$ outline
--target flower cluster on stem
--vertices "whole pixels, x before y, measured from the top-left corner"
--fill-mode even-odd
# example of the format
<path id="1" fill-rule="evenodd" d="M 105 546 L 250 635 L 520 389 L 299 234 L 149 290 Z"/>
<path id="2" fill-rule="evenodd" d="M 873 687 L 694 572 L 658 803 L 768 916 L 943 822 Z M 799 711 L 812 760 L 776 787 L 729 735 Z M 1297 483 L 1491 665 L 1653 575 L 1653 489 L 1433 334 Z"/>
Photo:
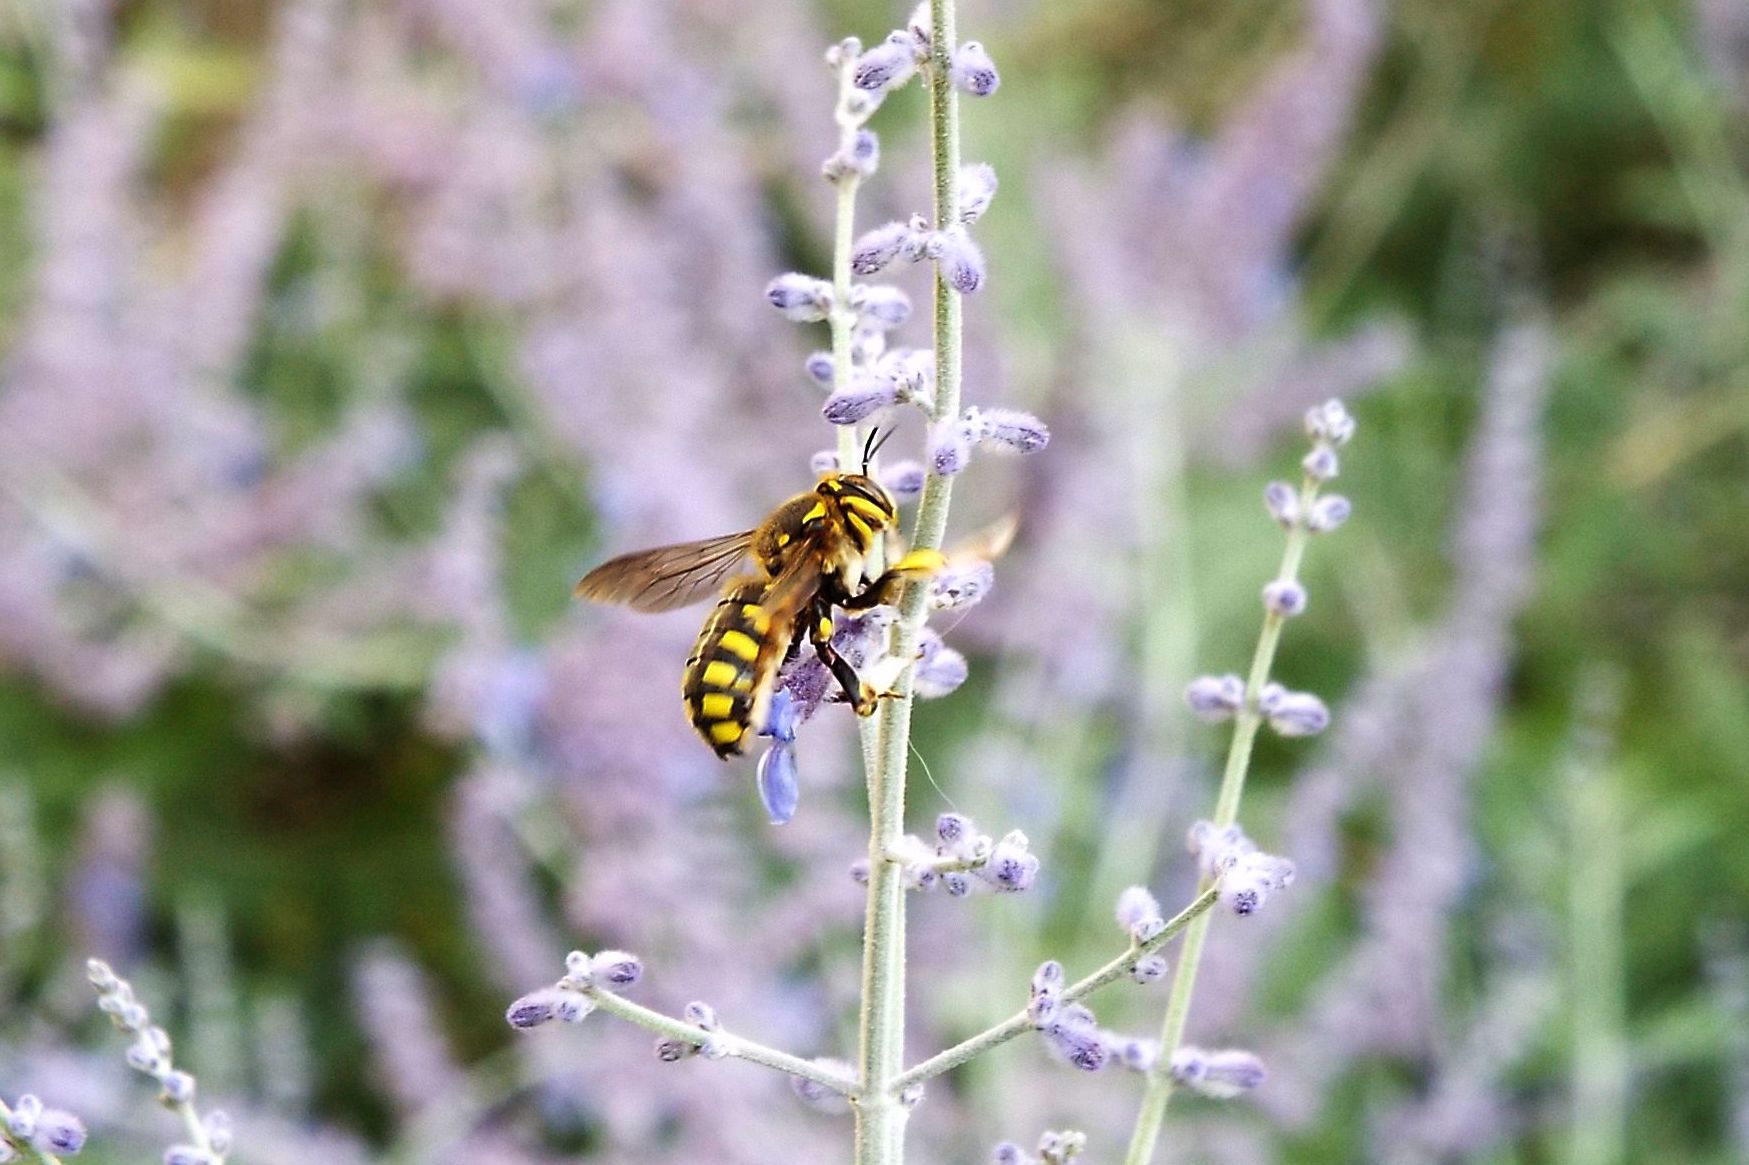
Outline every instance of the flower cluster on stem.
<path id="1" fill-rule="evenodd" d="M 36 1095 L 22 1093 L 11 1106 L 0 1099 L 0 1162 L 31 1162 L 52 1165 L 62 1158 L 77 1155 L 85 1145 L 86 1131 L 81 1119 L 71 1113 L 44 1105 Z"/>
<path id="2" fill-rule="evenodd" d="M 1293 863 L 1259 851 L 1238 826 L 1239 809 L 1256 734 L 1265 723 L 1285 737 L 1314 735 L 1329 726 L 1329 710 L 1315 694 L 1290 691 L 1269 678 L 1285 623 L 1305 611 L 1308 599 L 1298 573 L 1310 537 L 1333 531 L 1346 521 L 1352 510 L 1347 498 L 1322 491 L 1339 473 L 1339 451 L 1352 437 L 1355 423 L 1340 401 L 1331 400 L 1308 411 L 1304 425 L 1311 447 L 1302 460 L 1299 487 L 1272 481 L 1264 491 L 1265 509 L 1287 535 L 1277 576 L 1262 588 L 1263 625 L 1247 676 L 1204 676 L 1191 682 L 1184 696 L 1193 713 L 1208 721 L 1234 720 L 1234 729 L 1213 819 L 1197 823 L 1190 832 L 1189 848 L 1198 861 L 1204 893 L 1216 895 L 1236 916 L 1250 915 L 1293 880 Z M 1207 1052 L 1182 1045 L 1190 1003 L 1210 919 L 1203 915 L 1189 926 L 1166 1006 L 1159 1046 L 1167 1052 L 1151 1071 L 1124 1165 L 1142 1165 L 1151 1160 L 1173 1089 L 1181 1084 L 1213 1096 L 1234 1096 L 1262 1082 L 1263 1066 L 1249 1053 L 1234 1050 Z"/>
<path id="3" fill-rule="evenodd" d="M 102 960 L 92 959 L 87 962 L 87 979 L 98 994 L 98 1008 L 110 1017 L 115 1027 L 133 1039 L 125 1054 L 128 1066 L 158 1082 L 160 1103 L 181 1117 L 187 1140 L 170 1147 L 163 1156 L 164 1165 L 223 1165 L 230 1153 L 233 1139 L 230 1119 L 222 1110 L 211 1110 L 202 1116 L 195 1103 L 197 1085 L 194 1076 L 174 1065 L 171 1040 L 164 1028 L 153 1024 L 147 1007 L 136 998 L 130 985 Z"/>

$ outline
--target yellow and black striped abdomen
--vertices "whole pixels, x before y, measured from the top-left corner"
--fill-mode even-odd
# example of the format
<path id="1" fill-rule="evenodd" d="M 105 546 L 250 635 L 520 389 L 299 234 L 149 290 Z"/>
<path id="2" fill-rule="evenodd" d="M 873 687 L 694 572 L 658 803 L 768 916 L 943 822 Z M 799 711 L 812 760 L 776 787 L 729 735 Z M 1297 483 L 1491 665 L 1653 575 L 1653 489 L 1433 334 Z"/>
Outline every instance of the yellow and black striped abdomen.
<path id="1" fill-rule="evenodd" d="M 722 759 L 741 752 L 746 735 L 757 730 L 756 717 L 762 716 L 785 646 L 771 643 L 772 636 L 783 629 L 773 628 L 771 618 L 762 603 L 769 580 L 749 577 L 729 585 L 702 630 L 683 677 L 683 693 L 689 718 L 698 733 Z"/>

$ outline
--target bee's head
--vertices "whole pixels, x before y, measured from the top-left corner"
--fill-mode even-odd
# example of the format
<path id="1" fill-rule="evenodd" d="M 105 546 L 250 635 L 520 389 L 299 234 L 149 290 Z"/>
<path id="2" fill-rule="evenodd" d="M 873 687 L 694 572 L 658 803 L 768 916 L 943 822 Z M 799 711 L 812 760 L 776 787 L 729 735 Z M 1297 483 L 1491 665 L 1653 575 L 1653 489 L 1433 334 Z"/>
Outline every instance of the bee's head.
<path id="1" fill-rule="evenodd" d="M 897 505 L 890 492 L 872 478 L 864 474 L 840 474 L 827 474 L 816 487 L 818 493 L 859 517 L 877 532 L 897 523 Z"/>

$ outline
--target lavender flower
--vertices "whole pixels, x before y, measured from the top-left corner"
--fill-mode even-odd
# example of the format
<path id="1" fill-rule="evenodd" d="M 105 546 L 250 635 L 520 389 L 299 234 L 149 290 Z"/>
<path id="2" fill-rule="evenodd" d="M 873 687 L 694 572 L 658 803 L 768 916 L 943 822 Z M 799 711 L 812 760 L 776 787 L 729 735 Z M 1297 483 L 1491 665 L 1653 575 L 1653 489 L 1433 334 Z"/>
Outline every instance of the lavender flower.
<path id="1" fill-rule="evenodd" d="M 874 93 L 886 93 L 903 86 L 916 72 L 921 62 L 921 53 L 926 50 L 909 30 L 894 31 L 885 41 L 863 53 L 856 63 L 852 82 L 857 88 Z"/>
<path id="2" fill-rule="evenodd" d="M 942 476 L 951 476 L 962 472 L 970 462 L 972 452 L 979 435 L 978 426 L 962 416 L 945 418 L 930 427 L 930 456 L 934 472 Z"/>
<path id="3" fill-rule="evenodd" d="M 961 168 L 957 185 L 958 205 L 958 220 L 961 224 L 970 225 L 982 217 L 992 203 L 998 188 L 998 178 L 995 169 L 987 163 L 976 163 Z"/>
<path id="4" fill-rule="evenodd" d="M 1175 1081 L 1205 1095 L 1219 1099 L 1228 1099 L 1255 1088 L 1263 1082 L 1266 1074 L 1262 1062 L 1252 1053 L 1236 1049 L 1210 1051 L 1187 1045 L 1176 1050 L 1172 1056 L 1170 1071 Z"/>
<path id="5" fill-rule="evenodd" d="M 1164 925 L 1157 900 L 1144 886 L 1130 886 L 1122 892 L 1117 900 L 1116 915 L 1119 926 L 1133 942 L 1143 943 L 1157 935 Z"/>
<path id="6" fill-rule="evenodd" d="M 895 287 L 859 285 L 852 293 L 852 305 L 859 311 L 859 318 L 875 328 L 882 330 L 891 330 L 904 324 L 909 317 L 912 309 L 910 301 L 903 291 Z"/>
<path id="7" fill-rule="evenodd" d="M 975 41 L 968 41 L 961 44 L 953 53 L 950 64 L 950 80 L 955 87 L 974 96 L 987 96 L 995 92 L 999 85 L 1000 80 L 995 64 L 981 44 Z"/>
<path id="8" fill-rule="evenodd" d="M 1259 709 L 1273 729 L 1283 736 L 1294 737 L 1315 735 L 1324 731 L 1330 723 L 1330 714 L 1326 705 L 1315 694 L 1288 691 L 1279 684 L 1272 683 L 1265 686 L 1259 700 Z"/>
<path id="9" fill-rule="evenodd" d="M 1297 616 L 1305 611 L 1308 600 L 1306 589 L 1296 580 L 1274 580 L 1263 588 L 1262 596 L 1266 612 L 1287 617 Z"/>
<path id="10" fill-rule="evenodd" d="M 103 960 L 92 959 L 87 962 L 87 979 L 98 994 L 98 1008 L 110 1017 L 116 1028 L 135 1038 L 124 1057 L 130 1068 L 153 1077 L 161 1087 L 160 1101 L 182 1114 L 185 1124 L 201 1133 L 196 1143 L 188 1148 L 203 1155 L 213 1165 L 222 1165 L 229 1150 L 229 1121 L 216 1111 L 203 1120 L 193 1107 L 196 1088 L 193 1076 L 174 1067 L 171 1040 L 163 1028 L 152 1025 L 148 1009 L 135 998 L 130 984 L 118 976 Z M 220 1143 L 214 1143 L 208 1123 L 225 1131 Z"/>
<path id="11" fill-rule="evenodd" d="M 963 294 L 973 294 L 983 286 L 986 276 L 986 265 L 982 252 L 963 227 L 955 226 L 937 233 L 932 244 L 943 281 L 952 289 Z"/>
<path id="12" fill-rule="evenodd" d="M 797 322 L 813 322 L 824 320 L 832 309 L 834 296 L 831 284 L 823 280 L 793 272 L 778 277 L 769 284 L 766 291 L 766 299 L 790 320 Z"/>
<path id="13" fill-rule="evenodd" d="M 765 806 L 771 825 L 782 825 L 792 820 L 799 803 L 799 770 L 793 742 L 779 741 L 769 747 L 760 757 L 756 769 L 756 783 L 761 802 Z"/>
<path id="14" fill-rule="evenodd" d="M 908 222 L 893 221 L 869 231 L 858 238 L 853 245 L 850 268 L 857 275 L 866 276 L 876 274 L 895 261 L 912 241 L 915 233 L 912 224 Z"/>
<path id="15" fill-rule="evenodd" d="M 1229 674 L 1222 676 L 1202 676 L 1192 681 L 1185 691 L 1185 700 L 1194 715 L 1206 722 L 1215 723 L 1231 718 L 1244 703 L 1244 681 L 1236 675 Z"/>
<path id="16" fill-rule="evenodd" d="M 901 503 L 915 500 L 922 492 L 927 472 L 920 462 L 905 459 L 882 467 L 879 477 L 883 485 Z"/>
<path id="17" fill-rule="evenodd" d="M 871 376 L 862 376 L 844 390 L 828 397 L 821 411 L 826 420 L 835 425 L 851 425 L 858 424 L 882 410 L 898 403 L 899 397 L 897 389 L 891 381 L 877 379 Z"/>
<path id="18" fill-rule="evenodd" d="M 1036 416 L 1017 410 L 1002 408 L 984 408 L 976 410 L 974 418 L 978 425 L 980 443 L 987 444 L 992 451 L 1026 454 L 1043 449 L 1049 442 L 1049 430 Z"/>
<path id="19" fill-rule="evenodd" d="M 1317 500 L 1312 507 L 1306 519 L 1307 529 L 1314 534 L 1332 532 L 1346 522 L 1352 511 L 1352 506 L 1348 499 L 1340 495 L 1328 495 Z"/>

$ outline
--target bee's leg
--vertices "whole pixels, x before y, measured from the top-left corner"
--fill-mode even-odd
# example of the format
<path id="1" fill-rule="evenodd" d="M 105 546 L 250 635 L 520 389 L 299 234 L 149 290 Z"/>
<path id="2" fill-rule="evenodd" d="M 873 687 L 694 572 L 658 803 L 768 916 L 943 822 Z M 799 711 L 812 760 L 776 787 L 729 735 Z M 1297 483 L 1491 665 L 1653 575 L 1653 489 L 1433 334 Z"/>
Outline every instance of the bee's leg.
<path id="1" fill-rule="evenodd" d="M 855 670 L 831 645 L 833 626 L 830 603 L 817 603 L 811 608 L 806 630 L 820 660 L 827 666 L 843 693 L 845 701 L 851 704 L 859 716 L 868 716 L 874 711 L 877 693 L 860 679 Z"/>
<path id="2" fill-rule="evenodd" d="M 803 642 L 809 637 L 807 628 L 799 622 L 785 652 L 783 665 L 788 665 L 796 658 Z"/>
<path id="3" fill-rule="evenodd" d="M 847 599 L 838 604 L 848 610 L 860 610 L 896 603 L 907 580 L 928 578 L 940 571 L 945 562 L 941 552 L 933 550 L 914 550 L 904 555 L 859 595 Z"/>

